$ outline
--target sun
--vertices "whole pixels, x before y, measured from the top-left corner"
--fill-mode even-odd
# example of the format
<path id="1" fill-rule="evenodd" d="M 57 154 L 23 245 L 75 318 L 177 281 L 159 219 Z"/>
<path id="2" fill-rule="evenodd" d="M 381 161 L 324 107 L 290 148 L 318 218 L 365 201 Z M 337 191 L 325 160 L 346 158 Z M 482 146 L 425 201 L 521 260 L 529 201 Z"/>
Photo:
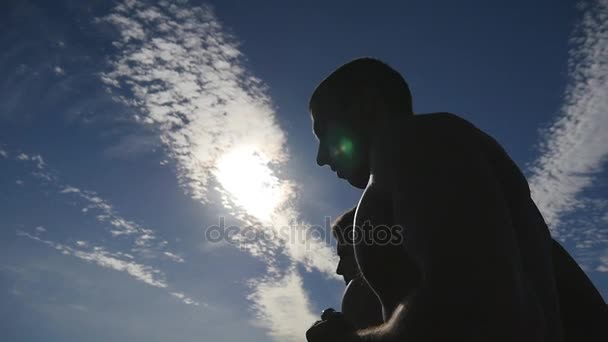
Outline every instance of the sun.
<path id="1" fill-rule="evenodd" d="M 270 160 L 254 148 L 250 147 L 239 147 L 223 155 L 218 161 L 216 165 L 215 177 L 219 182 L 225 192 L 235 204 L 252 216 L 262 221 L 268 221 L 274 212 L 285 197 L 285 190 L 280 181 L 269 166 Z"/>

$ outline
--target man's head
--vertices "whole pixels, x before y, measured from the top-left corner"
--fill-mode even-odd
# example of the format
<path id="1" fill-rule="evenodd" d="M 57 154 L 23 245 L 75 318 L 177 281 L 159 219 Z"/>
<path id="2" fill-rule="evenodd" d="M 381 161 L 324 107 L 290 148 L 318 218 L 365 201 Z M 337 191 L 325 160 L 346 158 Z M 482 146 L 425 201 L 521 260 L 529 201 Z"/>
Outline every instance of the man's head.
<path id="1" fill-rule="evenodd" d="M 341 66 L 320 83 L 311 97 L 309 107 L 314 123 L 313 130 L 319 141 L 317 162 L 320 166 L 328 165 L 338 173 L 338 177 L 347 179 L 354 187 L 365 188 L 369 177 L 369 150 L 371 130 L 379 118 L 389 115 L 412 115 L 411 95 L 407 84 L 401 75 L 385 63 L 373 58 L 360 58 Z"/>
<path id="2" fill-rule="evenodd" d="M 333 235 L 337 242 L 337 253 L 339 257 L 339 262 L 336 271 L 337 274 L 343 276 L 345 283 L 347 284 L 359 275 L 359 270 L 355 258 L 352 240 L 352 232 L 356 207 L 339 216 L 332 225 L 331 229 Z"/>

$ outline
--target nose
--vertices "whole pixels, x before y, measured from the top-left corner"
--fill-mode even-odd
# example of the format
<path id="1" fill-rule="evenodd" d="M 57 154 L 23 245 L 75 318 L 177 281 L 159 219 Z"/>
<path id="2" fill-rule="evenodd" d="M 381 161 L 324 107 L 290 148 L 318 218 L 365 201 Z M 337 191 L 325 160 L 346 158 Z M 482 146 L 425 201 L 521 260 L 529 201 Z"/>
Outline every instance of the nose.
<path id="1" fill-rule="evenodd" d="M 337 267 L 336 272 L 337 275 L 344 275 L 342 263 L 342 260 L 340 260 Z"/>

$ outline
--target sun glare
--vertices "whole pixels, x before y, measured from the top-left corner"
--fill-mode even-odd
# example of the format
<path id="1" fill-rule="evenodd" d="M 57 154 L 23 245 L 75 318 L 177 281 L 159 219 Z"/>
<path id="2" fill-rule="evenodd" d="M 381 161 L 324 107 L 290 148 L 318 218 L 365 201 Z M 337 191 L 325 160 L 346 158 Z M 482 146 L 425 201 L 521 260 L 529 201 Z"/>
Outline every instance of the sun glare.
<path id="1" fill-rule="evenodd" d="M 222 157 L 218 161 L 215 175 L 221 185 L 234 203 L 249 214 L 262 221 L 268 221 L 272 214 L 281 202 L 285 196 L 285 192 L 278 179 L 274 174 L 273 170 L 269 166 L 269 160 L 252 148 L 244 148 L 239 148 L 227 153 Z"/>

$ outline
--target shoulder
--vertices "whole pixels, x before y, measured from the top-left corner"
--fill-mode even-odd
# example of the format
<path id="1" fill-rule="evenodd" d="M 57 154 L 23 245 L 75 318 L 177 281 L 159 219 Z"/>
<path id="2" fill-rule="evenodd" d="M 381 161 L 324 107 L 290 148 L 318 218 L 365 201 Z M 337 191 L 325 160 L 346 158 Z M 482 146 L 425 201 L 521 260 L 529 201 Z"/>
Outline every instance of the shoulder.
<path id="1" fill-rule="evenodd" d="M 405 154 L 402 152 L 414 152 L 419 151 L 424 152 L 438 148 L 444 150 L 456 149 L 460 146 L 471 144 L 476 142 L 483 133 L 469 121 L 454 114 L 445 112 L 440 113 L 418 114 L 411 116 L 396 118 L 383 126 L 378 134 L 378 150 L 391 154 L 396 157 Z"/>
<path id="2" fill-rule="evenodd" d="M 408 132 L 410 136 L 422 141 L 441 141 L 445 139 L 463 138 L 477 135 L 479 131 L 472 123 L 461 117 L 455 114 L 446 112 L 437 112 L 439 113 L 419 114 L 413 115 L 410 119 Z"/>
<path id="3" fill-rule="evenodd" d="M 376 183 L 385 181 L 391 184 L 396 184 L 407 179 L 408 174 L 428 171 L 429 168 L 441 168 L 447 164 L 452 166 L 456 165 L 459 159 L 465 160 L 479 151 L 479 137 L 480 131 L 468 121 L 452 113 L 433 113 L 429 114 L 418 114 L 408 117 L 399 118 L 384 127 L 378 135 L 378 140 L 372 151 L 372 181 Z"/>

